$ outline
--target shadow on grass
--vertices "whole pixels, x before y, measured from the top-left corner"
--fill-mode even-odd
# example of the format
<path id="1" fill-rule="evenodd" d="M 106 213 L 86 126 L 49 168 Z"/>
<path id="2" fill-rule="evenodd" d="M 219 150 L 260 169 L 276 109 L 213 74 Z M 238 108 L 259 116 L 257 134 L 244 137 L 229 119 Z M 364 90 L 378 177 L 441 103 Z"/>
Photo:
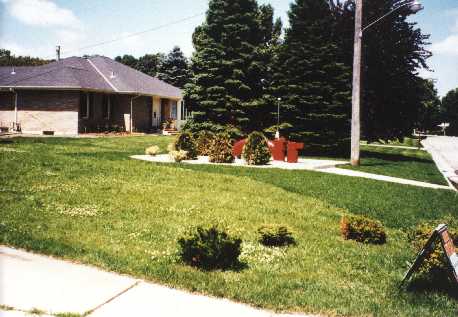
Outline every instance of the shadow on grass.
<path id="1" fill-rule="evenodd" d="M 366 158 L 371 159 L 375 159 L 393 162 L 412 162 L 431 163 L 431 160 L 423 158 L 421 158 L 413 156 L 402 155 L 389 153 L 384 153 L 368 151 L 362 151 L 362 159 Z M 389 165 L 387 164 L 379 163 L 369 164 L 363 164 L 367 166 L 376 165 Z"/>
<path id="2" fill-rule="evenodd" d="M 422 278 L 414 278 L 410 283 L 405 289 L 411 294 L 415 295 L 416 294 L 430 294 L 434 293 L 436 294 L 445 295 L 458 301 L 458 286 L 457 282 L 453 283 L 450 279 L 444 278 L 440 280 L 433 280 Z"/>
<path id="3" fill-rule="evenodd" d="M 197 266 L 198 265 L 191 265 L 181 260 L 179 262 L 180 264 L 192 267 L 197 270 L 204 272 L 212 272 L 219 271 L 226 272 L 230 271 L 239 273 L 240 272 L 244 270 L 249 268 L 249 264 L 243 261 L 238 261 L 232 265 L 228 267 L 218 268 L 219 267 L 214 268 Z"/>

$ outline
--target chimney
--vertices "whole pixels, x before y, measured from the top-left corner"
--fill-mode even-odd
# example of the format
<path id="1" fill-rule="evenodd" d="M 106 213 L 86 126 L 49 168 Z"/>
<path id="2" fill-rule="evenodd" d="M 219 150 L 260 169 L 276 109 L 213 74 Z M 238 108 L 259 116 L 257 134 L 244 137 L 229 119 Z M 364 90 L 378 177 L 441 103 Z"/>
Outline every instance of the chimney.
<path id="1" fill-rule="evenodd" d="M 56 46 L 56 60 L 59 61 L 61 60 L 61 46 L 57 45 L 59 46 Z"/>

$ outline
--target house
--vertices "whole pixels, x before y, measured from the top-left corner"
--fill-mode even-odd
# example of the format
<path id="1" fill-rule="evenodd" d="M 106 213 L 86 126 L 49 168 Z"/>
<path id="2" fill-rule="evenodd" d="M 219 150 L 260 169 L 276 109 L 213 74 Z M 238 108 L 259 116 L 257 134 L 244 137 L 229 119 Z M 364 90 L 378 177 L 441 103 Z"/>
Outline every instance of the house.
<path id="1" fill-rule="evenodd" d="M 94 56 L 89 58 L 72 57 L 60 60 L 46 65 L 29 67 L 0 67 L 0 128 L 36 134 L 75 135 L 81 133 L 98 132 L 117 129 L 128 131 L 146 132 L 163 128 L 165 122 L 179 128 L 184 123 L 185 113 L 181 90 L 158 79 L 142 73 L 104 56 Z"/>

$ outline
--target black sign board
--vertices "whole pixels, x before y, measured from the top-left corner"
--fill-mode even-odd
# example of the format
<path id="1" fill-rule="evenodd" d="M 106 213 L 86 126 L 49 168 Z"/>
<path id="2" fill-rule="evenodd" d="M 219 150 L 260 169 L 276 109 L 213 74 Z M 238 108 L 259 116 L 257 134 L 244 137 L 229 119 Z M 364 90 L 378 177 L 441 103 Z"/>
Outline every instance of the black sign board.
<path id="1" fill-rule="evenodd" d="M 443 250 L 446 256 L 449 267 L 449 271 L 452 278 L 454 280 L 458 283 L 458 256 L 456 253 L 455 246 L 451 238 L 446 225 L 442 224 L 435 229 L 423 248 L 417 256 L 415 261 L 412 265 L 402 281 L 401 286 L 412 276 L 415 271 L 417 271 L 422 264 L 424 260 L 428 258 L 431 253 L 434 249 L 435 243 L 440 242 Z"/>

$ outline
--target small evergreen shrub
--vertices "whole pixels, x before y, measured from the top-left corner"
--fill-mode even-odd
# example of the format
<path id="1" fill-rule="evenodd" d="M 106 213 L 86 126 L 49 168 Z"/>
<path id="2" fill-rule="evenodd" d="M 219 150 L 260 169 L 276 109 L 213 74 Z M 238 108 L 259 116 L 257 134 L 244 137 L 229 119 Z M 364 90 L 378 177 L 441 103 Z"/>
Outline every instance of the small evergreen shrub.
<path id="1" fill-rule="evenodd" d="M 181 132 L 177 137 L 174 143 L 174 150 L 177 151 L 184 151 L 188 154 L 187 155 L 186 159 L 191 160 L 193 160 L 197 158 L 197 148 L 194 140 L 191 133 L 187 132 Z"/>
<path id="2" fill-rule="evenodd" d="M 238 258 L 241 253 L 241 246 L 242 240 L 231 236 L 223 230 L 218 229 L 215 225 L 209 228 L 199 227 L 191 231 L 186 235 L 178 239 L 178 243 L 180 248 L 180 256 L 184 263 L 196 267 L 207 270 L 220 269 L 228 269 L 236 266 L 239 262 Z"/>
<path id="3" fill-rule="evenodd" d="M 264 165 L 268 163 L 271 159 L 271 155 L 270 151 L 268 147 L 267 140 L 263 133 L 259 132 L 252 132 L 248 137 L 245 145 L 243 151 L 242 155 L 248 165 Z"/>
<path id="4" fill-rule="evenodd" d="M 145 154 L 148 155 L 153 156 L 157 155 L 160 151 L 160 148 L 157 146 L 152 146 L 147 148 L 146 147 Z"/>
<path id="5" fill-rule="evenodd" d="M 169 154 L 174 160 L 174 161 L 179 163 L 180 162 L 188 159 L 188 153 L 185 151 L 181 150 L 179 151 L 173 151 L 169 152 Z"/>
<path id="6" fill-rule="evenodd" d="M 271 225 L 267 225 L 259 228 L 258 230 L 259 236 L 260 234 L 259 241 L 260 243 L 266 246 L 286 246 L 291 245 L 296 243 L 292 233 L 287 226 Z"/>
<path id="7" fill-rule="evenodd" d="M 209 161 L 215 163 L 231 163 L 235 160 L 232 154 L 232 143 L 231 139 L 229 135 L 225 133 L 218 133 L 212 140 L 209 153 Z"/>
<path id="8" fill-rule="evenodd" d="M 212 142 L 215 137 L 215 134 L 207 130 L 201 130 L 197 135 L 196 142 L 198 155 L 205 156 L 209 156 Z"/>
<path id="9" fill-rule="evenodd" d="M 384 244 L 386 241 L 386 234 L 384 230 L 383 225 L 378 221 L 374 220 L 361 216 L 343 216 L 341 220 L 340 226 L 342 237 L 347 240 L 355 240 L 359 242 L 365 243 L 376 244 Z"/>
<path id="10" fill-rule="evenodd" d="M 433 251 L 427 259 L 423 263 L 419 270 L 419 276 L 424 279 L 432 282 L 447 283 L 448 275 L 448 267 L 446 257 L 438 239 L 435 245 Z M 439 222 L 435 223 L 423 222 L 411 230 L 408 235 L 409 240 L 413 249 L 417 253 L 421 251 L 424 246 Z M 456 247 L 458 244 L 458 232 L 452 228 L 448 227 L 449 233 Z M 440 223 L 449 223 L 451 222 L 444 221 Z"/>

